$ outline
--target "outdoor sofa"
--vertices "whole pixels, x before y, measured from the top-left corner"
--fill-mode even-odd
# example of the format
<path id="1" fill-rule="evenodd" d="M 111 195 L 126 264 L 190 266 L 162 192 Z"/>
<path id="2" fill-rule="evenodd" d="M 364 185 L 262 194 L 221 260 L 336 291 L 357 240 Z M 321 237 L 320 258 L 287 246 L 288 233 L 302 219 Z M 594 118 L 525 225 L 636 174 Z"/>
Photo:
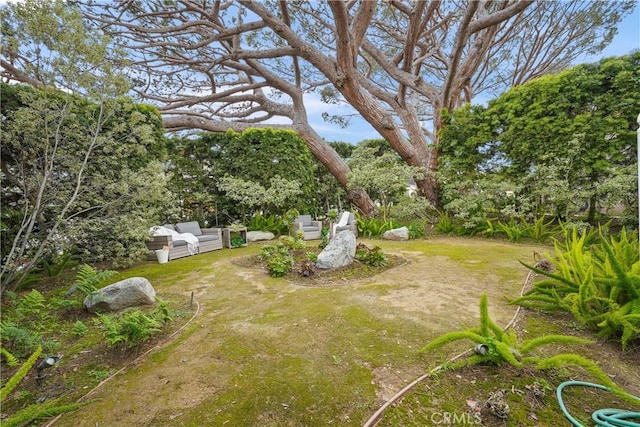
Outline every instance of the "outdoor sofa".
<path id="1" fill-rule="evenodd" d="M 223 248 L 222 232 L 222 228 L 201 228 L 195 220 L 188 222 L 182 222 L 175 224 L 165 224 L 161 226 L 152 228 L 153 235 L 151 240 L 146 243 L 149 253 L 149 259 L 156 259 L 155 251 L 167 248 L 169 249 L 169 260 L 211 251 Z"/>

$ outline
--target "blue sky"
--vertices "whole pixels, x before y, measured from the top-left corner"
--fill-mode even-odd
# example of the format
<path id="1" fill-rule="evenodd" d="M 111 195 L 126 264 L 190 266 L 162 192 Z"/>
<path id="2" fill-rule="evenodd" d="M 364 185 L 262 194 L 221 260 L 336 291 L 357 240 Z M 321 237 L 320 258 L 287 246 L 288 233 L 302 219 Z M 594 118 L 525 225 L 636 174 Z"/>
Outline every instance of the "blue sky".
<path id="1" fill-rule="evenodd" d="M 309 100 L 305 99 L 310 123 L 319 135 L 328 141 L 341 141 L 355 144 L 363 140 L 380 138 L 379 134 L 366 122 L 355 116 L 347 128 L 343 129 L 336 125 L 324 122 L 321 115 L 323 111 L 326 111 L 328 106 L 318 101 Z M 638 1 L 632 14 L 626 17 L 618 26 L 618 33 L 610 45 L 597 55 L 581 57 L 575 64 L 595 62 L 606 57 L 626 55 L 640 48 L 640 1 Z M 346 113 L 352 111 L 348 106 L 342 106 L 330 105 L 332 114 Z"/>

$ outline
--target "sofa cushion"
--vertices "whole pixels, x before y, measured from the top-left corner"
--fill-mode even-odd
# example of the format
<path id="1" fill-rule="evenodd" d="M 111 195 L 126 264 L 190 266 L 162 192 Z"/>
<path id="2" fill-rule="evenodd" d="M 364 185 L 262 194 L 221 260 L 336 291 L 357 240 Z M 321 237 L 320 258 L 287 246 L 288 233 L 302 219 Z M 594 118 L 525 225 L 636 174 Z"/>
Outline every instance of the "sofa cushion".
<path id="1" fill-rule="evenodd" d="M 168 228 L 167 229 L 171 230 L 176 231 L 175 226 L 172 224 L 164 224 L 160 227 Z"/>
<path id="2" fill-rule="evenodd" d="M 306 232 L 313 231 L 319 231 L 320 229 L 321 228 L 317 226 L 313 226 L 309 225 L 311 226 L 303 226 L 302 230 Z"/>
<path id="3" fill-rule="evenodd" d="M 193 236 L 198 236 L 202 235 L 201 229 L 199 225 L 196 221 L 190 221 L 192 222 L 187 222 L 177 223 L 176 226 L 176 231 L 180 233 L 189 233 L 195 235 Z"/>
<path id="4" fill-rule="evenodd" d="M 310 226 L 312 221 L 311 215 L 302 215 L 298 216 L 295 222 L 302 223 L 303 227 Z"/>
<path id="5" fill-rule="evenodd" d="M 184 240 L 173 240 L 172 242 L 174 247 L 186 246 L 187 244 L 188 243 Z"/>
<path id="6" fill-rule="evenodd" d="M 218 235 L 212 235 L 210 234 L 204 235 L 205 234 L 197 236 L 199 242 L 204 242 L 217 240 L 219 239 Z"/>

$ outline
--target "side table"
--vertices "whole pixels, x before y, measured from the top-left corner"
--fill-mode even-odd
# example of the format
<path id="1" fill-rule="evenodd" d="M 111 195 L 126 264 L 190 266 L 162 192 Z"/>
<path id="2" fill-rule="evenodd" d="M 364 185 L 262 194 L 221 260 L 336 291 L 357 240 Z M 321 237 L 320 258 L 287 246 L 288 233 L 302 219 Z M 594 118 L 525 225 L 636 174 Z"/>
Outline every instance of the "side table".
<path id="1" fill-rule="evenodd" d="M 222 230 L 223 246 L 226 248 L 234 248 L 247 246 L 247 228 L 223 228 Z M 242 238 L 244 242 L 243 244 L 239 245 L 232 246 L 232 239 L 236 238 Z"/>

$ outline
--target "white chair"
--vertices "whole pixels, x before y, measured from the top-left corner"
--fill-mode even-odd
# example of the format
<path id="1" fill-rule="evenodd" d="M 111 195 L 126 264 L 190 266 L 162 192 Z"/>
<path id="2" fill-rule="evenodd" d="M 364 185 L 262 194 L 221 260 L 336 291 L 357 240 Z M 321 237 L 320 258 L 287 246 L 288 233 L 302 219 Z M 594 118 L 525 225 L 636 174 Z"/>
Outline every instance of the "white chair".
<path id="1" fill-rule="evenodd" d="M 336 235 L 339 232 L 345 230 L 350 230 L 356 237 L 358 236 L 357 221 L 354 213 L 346 211 L 343 211 L 337 223 L 333 225 L 332 230 L 332 237 Z"/>

